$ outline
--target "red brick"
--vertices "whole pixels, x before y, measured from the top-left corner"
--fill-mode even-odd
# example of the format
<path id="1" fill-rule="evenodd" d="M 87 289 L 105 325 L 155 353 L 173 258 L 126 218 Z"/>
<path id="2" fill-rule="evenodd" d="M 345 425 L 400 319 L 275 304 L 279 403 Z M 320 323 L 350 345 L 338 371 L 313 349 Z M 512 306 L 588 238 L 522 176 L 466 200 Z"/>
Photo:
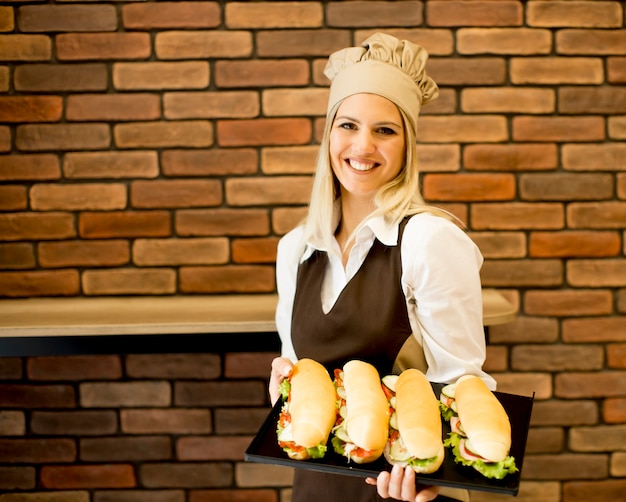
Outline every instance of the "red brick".
<path id="1" fill-rule="evenodd" d="M 332 52 L 352 45 L 349 32 L 345 30 L 322 29 L 316 30 L 296 30 L 269 30 L 258 32 L 256 42 L 257 55 L 262 58 L 283 57 L 295 57 L 316 56 L 327 58 Z"/>
<path id="2" fill-rule="evenodd" d="M 4 381 L 5 380 L 18 380 L 22 379 L 23 374 L 22 367 L 22 359 L 17 357 L 3 357 L 0 361 L 0 379 Z"/>
<path id="3" fill-rule="evenodd" d="M 319 146 L 315 145 L 307 145 L 303 146 L 269 147 L 262 149 L 261 156 L 261 169 L 264 174 L 313 174 L 315 169 L 315 163 L 319 150 Z M 424 167 L 423 162 L 420 162 L 421 170 L 424 171 Z M 421 153 L 426 145 L 421 145 L 420 151 Z"/>
<path id="4" fill-rule="evenodd" d="M 564 169 L 575 171 L 619 171 L 622 167 L 621 165 L 622 159 L 626 158 L 626 145 L 618 143 L 605 143 L 601 144 L 575 144 L 563 145 L 562 150 L 562 160 Z"/>
<path id="5" fill-rule="evenodd" d="M 183 150 L 166 150 L 161 153 L 161 171 L 166 176 L 214 176 L 252 174 L 257 172 L 258 158 L 257 151 L 249 147 L 239 149 L 205 149 Z"/>
<path id="6" fill-rule="evenodd" d="M 622 259 L 603 260 L 597 259 L 581 259 L 568 262 L 567 267 L 567 277 L 570 284 L 575 287 L 619 287 L 626 284 L 626 261 Z"/>
<path id="7" fill-rule="evenodd" d="M 481 277 L 484 286 L 504 288 L 505 287 L 558 286 L 562 285 L 563 281 L 562 277 L 563 271 L 563 267 L 561 262 L 557 260 L 492 260 L 485 261 L 481 270 Z"/>
<path id="8" fill-rule="evenodd" d="M 226 487 L 231 485 L 233 476 L 233 468 L 231 463 L 223 462 L 195 462 L 193 463 L 148 463 L 141 466 L 139 471 L 143 486 L 147 488 L 182 488 L 189 489 L 215 487 Z"/>
<path id="9" fill-rule="evenodd" d="M 221 92 L 185 92 L 165 93 L 163 97 L 164 116 L 169 119 L 220 118 L 249 118 L 256 117 L 261 111 L 257 92 L 241 91 L 235 91 L 231 92 L 223 91 Z"/>
<path id="10" fill-rule="evenodd" d="M 274 267 L 270 266 L 255 265 L 225 265 L 227 266 L 187 267 L 181 267 L 179 273 L 180 291 L 186 293 L 204 293 L 208 294 L 223 293 L 261 293 L 273 292 L 275 287 Z"/>
<path id="11" fill-rule="evenodd" d="M 51 154 L 27 154 L 25 155 L 14 154 L 6 156 L 0 156 L 0 180 L 7 181 L 30 180 L 52 180 L 59 179 L 61 174 L 58 156 Z"/>
<path id="12" fill-rule="evenodd" d="M 69 213 L 57 212 L 43 213 L 24 213 L 0 214 L 0 235 L 4 241 L 39 240 L 49 240 L 64 239 L 76 237 L 76 231 L 74 227 L 74 217 Z"/>
<path id="13" fill-rule="evenodd" d="M 305 204 L 309 201 L 312 182 L 311 177 L 295 176 L 291 177 L 286 176 L 282 177 L 248 178 L 233 178 L 226 181 L 226 199 L 231 206 Z"/>
<path id="14" fill-rule="evenodd" d="M 421 173 L 432 172 L 455 172 L 460 169 L 461 161 L 461 153 L 458 145 L 425 145 L 423 144 L 418 146 L 418 160 Z M 316 165 L 314 161 L 310 163 L 310 170 Z M 302 170 L 303 173 L 312 172 Z M 316 153 L 317 149 L 310 154 Z M 263 168 L 265 172 L 265 166 Z"/>
<path id="15" fill-rule="evenodd" d="M 36 484 L 36 470 L 32 467 L 0 467 L 0 490 L 7 492 L 11 490 L 31 490 L 35 488 Z"/>
<path id="16" fill-rule="evenodd" d="M 71 386 L 58 384 L 54 385 L 37 385 L 15 384 L 0 384 L 0 405 L 3 409 L 20 408 L 24 409 L 67 408 L 76 408 L 76 399 L 74 390 Z"/>
<path id="17" fill-rule="evenodd" d="M 575 371 L 585 371 L 602 370 L 604 363 L 604 350 L 602 346 L 585 344 L 565 346 L 555 345 L 551 346 L 541 345 L 519 345 L 512 348 L 511 355 L 511 368 L 515 371 L 552 371 L 556 372 Z"/>
<path id="18" fill-rule="evenodd" d="M 41 474 L 40 474 L 42 486 L 49 489 L 71 489 L 104 488 L 127 488 L 136 486 L 136 479 L 134 470 L 132 465 L 122 464 L 103 464 L 101 465 L 46 466 L 42 467 Z"/>
<path id="19" fill-rule="evenodd" d="M 523 21 L 523 7 L 520 2 L 507 0 L 491 1 L 455 1 L 432 2 L 426 3 L 426 17 L 430 26 L 487 26 L 491 27 L 500 26 L 520 26 Z"/>
<path id="20" fill-rule="evenodd" d="M 553 200 L 564 201 L 587 200 L 606 200 L 612 198 L 614 193 L 614 178 L 611 174 L 590 173 L 553 173 L 547 174 L 539 173 L 522 174 L 519 179 L 519 188 L 520 198 L 527 200 Z"/>
<path id="21" fill-rule="evenodd" d="M 626 202 L 575 202 L 567 206 L 567 220 L 571 228 L 606 229 L 623 229 L 626 218 Z"/>
<path id="22" fill-rule="evenodd" d="M 217 141 L 220 146 L 245 146 L 306 144 L 311 140 L 312 128 L 311 123 L 308 119 L 300 118 L 260 118 L 262 119 L 246 120 L 218 121 L 217 126 Z"/>
<path id="23" fill-rule="evenodd" d="M 250 236 L 267 235 L 270 229 L 269 214 L 267 210 L 251 209 L 225 209 L 203 210 L 181 210 L 176 213 L 175 227 L 176 233 L 181 236 Z"/>
<path id="24" fill-rule="evenodd" d="M 508 131 L 505 117 L 492 115 L 464 115 L 450 117 L 428 116 L 420 118 L 420 125 L 418 133 L 418 142 L 438 143 L 457 142 L 463 143 L 470 142 L 499 142 L 508 140 Z"/>
<path id="25" fill-rule="evenodd" d="M 12 463 L 22 463 L 39 464 L 51 462 L 75 462 L 77 455 L 75 441 L 67 438 L 60 438 L 58 439 L 0 439 L 0 449 L 3 453 L 3 462 Z"/>
<path id="26" fill-rule="evenodd" d="M 9 152 L 11 149 L 11 140 L 12 136 L 11 131 L 8 126 L 0 126 L 0 152 Z"/>
<path id="27" fill-rule="evenodd" d="M 475 57 L 470 59 L 464 58 L 453 58 L 429 59 L 427 70 L 439 86 L 496 85 L 505 85 L 507 78 L 507 68 L 505 59 L 492 57 L 488 58 Z"/>
<path id="28" fill-rule="evenodd" d="M 457 174 L 438 173 L 424 175 L 423 192 L 425 198 L 431 201 L 492 201 L 512 200 L 515 196 L 515 177 L 510 174 Z"/>
<path id="29" fill-rule="evenodd" d="M 348 28 L 377 26 L 390 27 L 419 26 L 424 22 L 423 9 L 424 3 L 416 1 L 392 2 L 377 2 L 357 1 L 355 2 L 339 2 L 329 3 L 326 8 L 326 25 L 334 27 L 350 27 Z"/>
<path id="30" fill-rule="evenodd" d="M 275 263 L 276 259 L 276 250 L 279 238 L 271 237 L 267 238 L 237 239 L 232 241 L 232 261 L 235 263 Z"/>
<path id="31" fill-rule="evenodd" d="M 510 67 L 511 81 L 516 84 L 550 84 L 554 85 L 573 84 L 602 84 L 604 80 L 604 68 L 601 60 L 596 58 L 551 57 L 537 58 L 530 57 L 528 58 L 512 58 Z M 591 110 L 585 110 L 580 113 L 591 113 Z"/>
<path id="32" fill-rule="evenodd" d="M 131 354 L 126 357 L 126 372 L 130 377 L 137 378 L 191 379 L 215 379 L 221 376 L 221 358 L 216 354 Z"/>
<path id="33" fill-rule="evenodd" d="M 66 296 L 77 296 L 80 292 L 79 275 L 77 270 L 59 270 L 57 271 L 36 271 L 14 272 L 0 272 L 0 296 L 13 297 Z"/>
<path id="34" fill-rule="evenodd" d="M 562 337 L 564 342 L 572 343 L 591 342 L 605 342 L 626 341 L 626 323 L 622 317 L 595 317 L 575 319 L 564 319 L 562 322 Z"/>
<path id="35" fill-rule="evenodd" d="M 555 112 L 555 95 L 553 91 L 545 89 L 525 88 L 506 88 L 488 88 L 466 89 L 461 92 L 461 102 L 463 112 L 470 113 L 551 113 Z"/>
<path id="36" fill-rule="evenodd" d="M 30 151 L 59 150 L 97 150 L 109 148 L 111 142 L 110 131 L 108 125 L 102 124 L 29 124 L 17 126 L 16 145 L 19 150 Z"/>
<path id="37" fill-rule="evenodd" d="M 587 290 L 577 290 L 547 291 L 536 290 L 532 291 L 528 291 L 525 296 L 525 313 L 533 315 L 581 317 L 591 315 L 605 315 L 612 312 L 612 296 L 609 291 Z"/>
<path id="38" fill-rule="evenodd" d="M 117 430 L 117 412 L 110 410 L 103 411 L 85 410 L 77 411 L 33 411 L 30 418 L 30 428 L 34 434 L 43 435 L 81 436 L 82 435 L 90 436 L 107 435 L 114 434 Z"/>
<path id="39" fill-rule="evenodd" d="M 62 61 L 97 60 L 109 60 L 148 59 L 151 53 L 150 35 L 146 33 L 61 33 L 56 38 L 56 51 L 58 59 Z"/>
<path id="40" fill-rule="evenodd" d="M 249 31 L 219 30 L 188 31 L 178 30 L 170 30 L 156 34 L 154 44 L 157 57 L 164 60 L 196 59 L 201 60 L 224 58 L 226 59 L 250 57 L 253 49 L 252 35 Z"/>
<path id="41" fill-rule="evenodd" d="M 140 237 L 162 237 L 169 236 L 171 232 L 170 214 L 166 211 L 114 211 L 112 212 L 87 212 L 79 214 L 79 233 L 82 238 L 93 239 L 101 238 Z"/>
<path id="42" fill-rule="evenodd" d="M 79 386 L 81 406 L 85 408 L 112 408 L 117 407 L 121 408 L 138 407 L 169 407 L 172 401 L 170 383 L 163 381 L 139 381 L 105 382 L 95 381 L 97 382 L 83 382 Z"/>
<path id="43" fill-rule="evenodd" d="M 561 0 L 547 2 L 529 3 L 526 10 L 528 24 L 532 26 L 561 27 L 616 28 L 622 26 L 623 14 L 617 3 L 608 1 L 597 1 L 593 2 L 585 1 L 570 2 Z"/>
<path id="44" fill-rule="evenodd" d="M 149 30 L 163 28 L 215 28 L 221 24 L 221 10 L 218 2 L 192 2 L 183 1 L 179 2 L 160 2 L 156 4 L 128 4 L 122 6 L 122 20 L 125 28 Z"/>
<path id="45" fill-rule="evenodd" d="M 87 355 L 83 356 L 32 357 L 27 359 L 27 372 L 29 380 L 41 380 L 60 381 L 73 380 L 77 381 L 86 380 L 100 380 L 119 379 L 122 375 L 121 361 L 119 356 L 92 356 Z"/>
<path id="46" fill-rule="evenodd" d="M 14 80 L 16 90 L 34 92 L 42 91 L 50 92 L 67 91 L 106 91 L 108 84 L 108 72 L 105 65 L 96 63 L 87 63 L 83 64 L 32 64 L 19 66 L 15 69 Z"/>
<path id="47" fill-rule="evenodd" d="M 113 66 L 113 83 L 116 89 L 123 90 L 143 90 L 148 89 L 155 90 L 178 89 L 202 89 L 209 85 L 209 66 L 207 62 L 198 61 L 168 62 L 155 61 L 155 62 L 118 63 Z"/>
<path id="48" fill-rule="evenodd" d="M 622 114 L 626 113 L 626 89 L 622 86 L 602 88 L 586 87 L 581 88 L 575 87 L 562 87 L 558 89 L 559 103 L 559 111 L 563 114 Z"/>
<path id="49" fill-rule="evenodd" d="M 620 30 L 580 29 L 563 29 L 557 31 L 555 37 L 555 45 L 557 53 L 569 55 L 577 55 L 577 54 L 598 56 L 605 55 L 626 55 L 626 30 Z"/>
<path id="50" fill-rule="evenodd" d="M 206 461 L 221 460 L 242 461 L 244 457 L 244 452 L 252 440 L 251 436 L 211 436 L 199 437 L 182 437 L 178 439 L 176 446 L 177 458 L 182 461 L 197 461 L 208 460 Z"/>
<path id="51" fill-rule="evenodd" d="M 278 496 L 275 490 L 265 489 L 227 489 L 223 490 L 196 490 L 191 492 L 189 502 L 278 502 Z"/>
<path id="52" fill-rule="evenodd" d="M 66 178 L 77 179 L 96 179 L 109 178 L 113 179 L 128 178 L 156 178 L 159 172 L 157 151 L 107 151 L 105 152 L 69 152 L 64 155 L 63 166 L 63 173 Z"/>
<path id="53" fill-rule="evenodd" d="M 174 383 L 175 406 L 209 406 L 213 407 L 248 406 L 266 406 L 266 385 L 264 381 L 234 381 L 200 382 L 179 381 Z"/>
<path id="54" fill-rule="evenodd" d="M 322 26 L 323 20 L 323 7 L 317 2 L 285 2 L 281 4 L 275 4 L 271 2 L 255 3 L 239 2 L 235 3 L 226 3 L 225 8 L 225 23 L 230 29 L 237 28 L 260 28 L 273 29 L 282 27 L 289 28 L 302 28 L 309 27 L 313 28 Z"/>
<path id="55" fill-rule="evenodd" d="M 147 122 L 125 123 L 114 126 L 115 143 L 120 148 L 165 148 L 188 147 L 207 147 L 213 145 L 213 124 L 207 121 L 191 121 L 164 122 Z"/>
<path id="56" fill-rule="evenodd" d="M 3 42 L 0 46 L 0 60 L 5 61 L 21 61 L 25 62 L 40 61 L 47 61 L 51 59 L 52 53 L 52 48 L 51 37 L 46 35 L 12 34 L 10 35 L 3 35 Z"/>
<path id="57" fill-rule="evenodd" d="M 476 203 L 471 206 L 470 217 L 473 230 L 508 230 L 531 229 L 561 229 L 564 225 L 564 209 L 562 204 L 552 203 L 513 203 L 496 203 L 488 204 Z"/>
<path id="58" fill-rule="evenodd" d="M 225 238 L 187 238 L 183 239 L 138 239 L 133 242 L 133 264 L 141 266 L 184 265 L 211 265 L 228 263 L 230 256 L 229 241 Z"/>
<path id="59" fill-rule="evenodd" d="M 225 358 L 225 368 L 224 373 L 227 378 L 252 378 L 256 377 L 263 378 L 267 378 L 271 369 L 271 362 L 279 354 L 271 352 L 254 353 L 248 352 L 228 353 Z"/>
<path id="60" fill-rule="evenodd" d="M 545 29 L 523 28 L 489 28 L 462 28 L 457 31 L 456 36 L 458 50 L 459 54 L 491 54 L 524 55 L 547 54 L 552 50 L 552 36 L 550 31 Z"/>
<path id="61" fill-rule="evenodd" d="M 550 455 L 529 455 L 525 457 L 524 468 L 525 475 L 532 479 L 539 479 L 543 480 L 552 479 L 563 480 L 600 479 L 606 477 L 608 473 L 607 460 L 607 456 L 599 454 L 581 454 L 563 453 L 559 455 L 552 454 Z"/>
<path id="62" fill-rule="evenodd" d="M 35 268 L 35 254 L 33 245 L 30 243 L 10 243 L 8 244 L 0 244 L 0 269 L 8 270 L 27 269 Z M 0 195 L 2 192 L 0 189 Z"/>
<path id="63" fill-rule="evenodd" d="M 607 368 L 626 368 L 626 342 L 621 344 L 611 344 L 607 346 Z"/>
<path id="64" fill-rule="evenodd" d="M 230 408 L 220 407 L 215 410 L 215 432 L 218 434 L 256 434 L 268 415 L 269 411 L 269 407 L 247 408 Z"/>
<path id="65" fill-rule="evenodd" d="M 66 113 L 67 120 L 74 121 L 115 121 L 152 120 L 160 118 L 160 100 L 157 94 L 136 93 L 132 94 L 94 94 L 72 95 L 67 98 Z"/>
<path id="66" fill-rule="evenodd" d="M 598 423 L 598 407 L 597 403 L 591 400 L 549 400 L 551 401 L 534 402 L 532 413 L 531 425 L 556 426 L 593 425 Z"/>
<path id="67" fill-rule="evenodd" d="M 555 380 L 554 387 L 556 396 L 569 399 L 572 398 L 595 398 L 620 397 L 626 394 L 626 372 L 622 371 L 607 371 L 603 372 L 586 372 L 562 373 L 555 376 Z"/>
<path id="68" fill-rule="evenodd" d="M 535 257 L 606 257 L 620 255 L 621 236 L 615 232 L 604 232 L 594 231 L 576 230 L 561 232 L 532 232 L 529 241 L 529 255 Z"/>
<path id="69" fill-rule="evenodd" d="M 321 88 L 305 89 L 271 89 L 265 90 L 262 94 L 262 108 L 266 116 L 289 116 L 293 115 L 293 109 L 298 110 L 300 115 L 305 116 L 325 116 L 328 100 L 328 89 Z"/>
<path id="70" fill-rule="evenodd" d="M 605 122 L 603 118 L 599 117 L 513 117 L 513 139 L 516 141 L 542 141 L 546 142 L 563 141 L 570 142 L 603 141 L 605 138 Z"/>
<path id="71" fill-rule="evenodd" d="M 514 344 L 535 343 L 553 343 L 558 340 L 560 329 L 560 325 L 556 319 L 551 318 L 519 316 L 513 322 L 500 325 L 489 326 L 489 339 L 491 344 L 508 343 Z"/>
<path id="72" fill-rule="evenodd" d="M 114 437 L 80 437 L 79 442 L 81 460 L 89 462 L 116 462 L 169 460 L 172 456 L 171 438 L 162 436 L 157 437 L 153 436 L 118 436 Z M 157 500 L 151 498 L 151 502 Z M 129 498 L 129 501 L 135 499 Z"/>
<path id="73" fill-rule="evenodd" d="M 613 83 L 626 83 L 626 58 L 622 57 L 608 57 L 607 60 L 607 78 L 608 82 Z"/>
<path id="74" fill-rule="evenodd" d="M 613 500 L 619 500 L 623 495 L 626 488 L 626 479 L 609 479 L 600 481 L 570 481 L 563 484 L 563 502 L 603 502 Z"/>
<path id="75" fill-rule="evenodd" d="M 115 31 L 117 27 L 117 17 L 114 5 L 33 5 L 20 7 L 18 12 L 20 29 L 25 32 L 99 31 Z"/>
<path id="76" fill-rule="evenodd" d="M 303 207 L 298 207 L 294 208 L 277 208 L 272 210 L 272 228 L 275 233 L 282 236 L 302 222 L 307 213 L 307 208 Z"/>
<path id="77" fill-rule="evenodd" d="M 124 209 L 127 204 L 126 186 L 119 184 L 91 183 L 81 183 L 79 184 L 36 184 L 30 188 L 30 198 L 32 210 L 42 210 L 40 211 L 61 210 L 73 211 L 78 210 L 117 210 Z"/>
<path id="78" fill-rule="evenodd" d="M 130 192 L 130 201 L 133 208 L 164 208 L 217 206 L 223 202 L 222 186 L 220 181 L 216 180 L 155 180 L 153 181 L 135 181 L 131 183 Z"/>
<path id="79" fill-rule="evenodd" d="M 616 397 L 618 398 L 609 398 L 604 400 L 602 408 L 602 412 L 605 422 L 610 423 L 626 423 L 626 398 Z"/>
<path id="80" fill-rule="evenodd" d="M 85 295 L 103 296 L 110 295 L 140 295 L 163 294 L 172 294 L 176 292 L 176 274 L 174 270 L 162 268 L 142 269 L 124 268 L 126 269 L 98 270 L 86 270 L 82 276 L 82 288 Z"/>
<path id="81" fill-rule="evenodd" d="M 28 205 L 28 199 L 27 188 L 22 185 L 10 185 L 6 186 L 0 186 L 0 210 L 5 211 L 19 211 L 27 209 Z"/>
<path id="82" fill-rule="evenodd" d="M 199 434 L 212 432 L 211 415 L 209 409 L 181 409 L 171 408 L 169 409 L 156 409 L 124 410 L 120 411 L 120 421 L 121 429 L 124 433 L 131 434 Z"/>
<path id="83" fill-rule="evenodd" d="M 56 122 L 60 120 L 62 109 L 62 98 L 58 96 L 10 96 L 6 97 L 0 97 L 0 121 L 7 123 L 34 122 Z"/>
<path id="84" fill-rule="evenodd" d="M 269 60 L 219 61 L 215 63 L 214 81 L 219 88 L 232 88 L 301 86 L 309 83 L 310 77 L 309 65 L 305 59 L 269 59 Z"/>

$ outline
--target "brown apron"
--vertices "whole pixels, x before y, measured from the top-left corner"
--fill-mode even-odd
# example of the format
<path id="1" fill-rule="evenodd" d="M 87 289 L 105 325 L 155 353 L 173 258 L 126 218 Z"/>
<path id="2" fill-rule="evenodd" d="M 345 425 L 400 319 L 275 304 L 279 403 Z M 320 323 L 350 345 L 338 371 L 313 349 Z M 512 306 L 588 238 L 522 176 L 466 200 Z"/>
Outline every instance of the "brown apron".
<path id="1" fill-rule="evenodd" d="M 329 312 L 324 314 L 321 301 L 321 287 L 328 259 L 326 253 L 317 251 L 299 267 L 292 319 L 292 340 L 298 358 L 308 357 L 323 363 L 332 375 L 335 368 L 340 368 L 350 359 L 361 359 L 374 365 L 382 376 L 391 373 L 397 356 L 407 339 L 412 338 L 405 297 L 401 287 L 401 277 L 402 273 L 400 243 L 406 220 L 400 224 L 398 246 L 386 246 L 376 239 L 358 273 L 348 283 Z M 363 478 L 322 473 L 296 468 L 295 473 L 292 502 L 311 502 L 315 501 L 334 502 L 371 502 L 383 500 L 377 495 L 375 487 L 366 484 Z"/>

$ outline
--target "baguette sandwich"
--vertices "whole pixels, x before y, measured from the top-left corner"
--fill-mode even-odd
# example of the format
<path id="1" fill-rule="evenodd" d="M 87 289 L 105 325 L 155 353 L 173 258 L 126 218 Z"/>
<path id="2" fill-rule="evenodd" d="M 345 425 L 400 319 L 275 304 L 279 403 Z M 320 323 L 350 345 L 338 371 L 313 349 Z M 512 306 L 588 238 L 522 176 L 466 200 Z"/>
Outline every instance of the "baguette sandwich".
<path id="1" fill-rule="evenodd" d="M 389 409 L 388 402 L 383 391 L 379 374 L 375 367 L 368 363 L 356 359 L 345 364 L 341 370 L 335 370 L 335 382 L 338 398 L 339 417 L 333 430 L 334 434 L 332 441 L 334 449 L 337 453 L 359 464 L 372 462 L 381 457 L 388 438 L 389 420 Z"/>
<path id="2" fill-rule="evenodd" d="M 444 444 L 452 449 L 456 463 L 471 466 L 487 478 L 502 479 L 508 474 L 518 471 L 514 458 L 509 455 L 511 443 L 511 428 L 508 416 L 500 402 L 481 379 L 475 376 L 466 375 L 458 379 L 456 383 L 445 386 L 442 390 L 440 406 L 443 415 L 450 423 L 451 431 Z"/>
<path id="3" fill-rule="evenodd" d="M 444 447 L 442 437 L 442 423 L 437 399 L 430 383 L 422 372 L 416 369 L 407 369 L 398 376 L 390 375 L 383 378 L 384 390 L 388 398 L 392 412 L 390 423 L 390 436 L 383 455 L 391 465 L 398 464 L 402 466 L 410 465 L 415 472 L 428 474 L 437 471 L 443 462 L 444 458 Z"/>
<path id="4" fill-rule="evenodd" d="M 324 366 L 314 360 L 305 358 L 298 361 L 293 368 L 289 377 L 283 380 L 280 389 L 284 402 L 277 425 L 277 437 L 279 445 L 292 460 L 306 460 L 312 458 L 322 458 L 325 454 L 327 449 L 326 444 L 336 420 L 336 398 L 335 389 L 329 374 Z"/>

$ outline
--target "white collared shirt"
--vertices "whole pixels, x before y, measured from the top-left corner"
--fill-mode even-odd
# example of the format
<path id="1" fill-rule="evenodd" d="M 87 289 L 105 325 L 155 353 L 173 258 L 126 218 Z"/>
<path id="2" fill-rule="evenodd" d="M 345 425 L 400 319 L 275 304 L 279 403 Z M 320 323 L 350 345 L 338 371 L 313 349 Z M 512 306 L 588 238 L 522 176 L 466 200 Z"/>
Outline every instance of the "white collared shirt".
<path id="1" fill-rule="evenodd" d="M 473 374 L 481 377 L 493 391 L 496 386 L 495 380 L 481 369 L 486 353 L 482 314 L 482 291 L 479 272 L 483 259 L 478 247 L 458 226 L 444 218 L 428 213 L 421 213 L 411 217 L 405 228 L 401 243 L 402 273 L 401 284 L 406 300 L 410 323 L 414 336 L 423 348 L 428 368 L 426 376 L 432 382 L 453 382 L 463 374 Z M 303 227 L 296 227 L 279 241 L 277 257 L 277 287 L 279 297 L 276 314 L 276 323 L 282 346 L 282 355 L 295 362 L 297 358 L 291 339 L 291 318 L 295 293 L 298 265 L 309 257 L 315 249 L 326 251 L 329 259 L 322 287 L 321 298 L 323 310 L 327 314 L 351 278 L 358 272 L 376 238 L 385 245 L 392 246 L 398 244 L 398 225 L 389 225 L 382 216 L 369 219 L 357 235 L 345 268 L 342 263 L 341 252 L 337 243 L 328 251 L 318 242 L 309 242 L 303 252 L 301 246 Z"/>

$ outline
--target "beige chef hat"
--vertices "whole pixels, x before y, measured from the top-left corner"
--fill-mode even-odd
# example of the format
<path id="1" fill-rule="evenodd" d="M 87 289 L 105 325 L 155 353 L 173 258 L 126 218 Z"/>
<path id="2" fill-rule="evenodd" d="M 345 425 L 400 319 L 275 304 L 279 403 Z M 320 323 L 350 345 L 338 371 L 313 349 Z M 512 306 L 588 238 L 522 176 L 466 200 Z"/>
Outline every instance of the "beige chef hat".
<path id="1" fill-rule="evenodd" d="M 409 118 L 414 131 L 416 131 L 418 117 L 421 106 L 436 98 L 439 93 L 437 85 L 426 73 L 425 68 L 428 55 L 424 48 L 407 40 L 400 40 L 384 33 L 376 33 L 364 41 L 360 47 L 350 47 L 338 51 L 330 55 L 324 74 L 331 80 L 330 94 L 327 112 L 329 119 L 335 112 L 340 102 L 347 97 L 360 93 L 368 93 L 380 95 L 394 102 Z"/>

